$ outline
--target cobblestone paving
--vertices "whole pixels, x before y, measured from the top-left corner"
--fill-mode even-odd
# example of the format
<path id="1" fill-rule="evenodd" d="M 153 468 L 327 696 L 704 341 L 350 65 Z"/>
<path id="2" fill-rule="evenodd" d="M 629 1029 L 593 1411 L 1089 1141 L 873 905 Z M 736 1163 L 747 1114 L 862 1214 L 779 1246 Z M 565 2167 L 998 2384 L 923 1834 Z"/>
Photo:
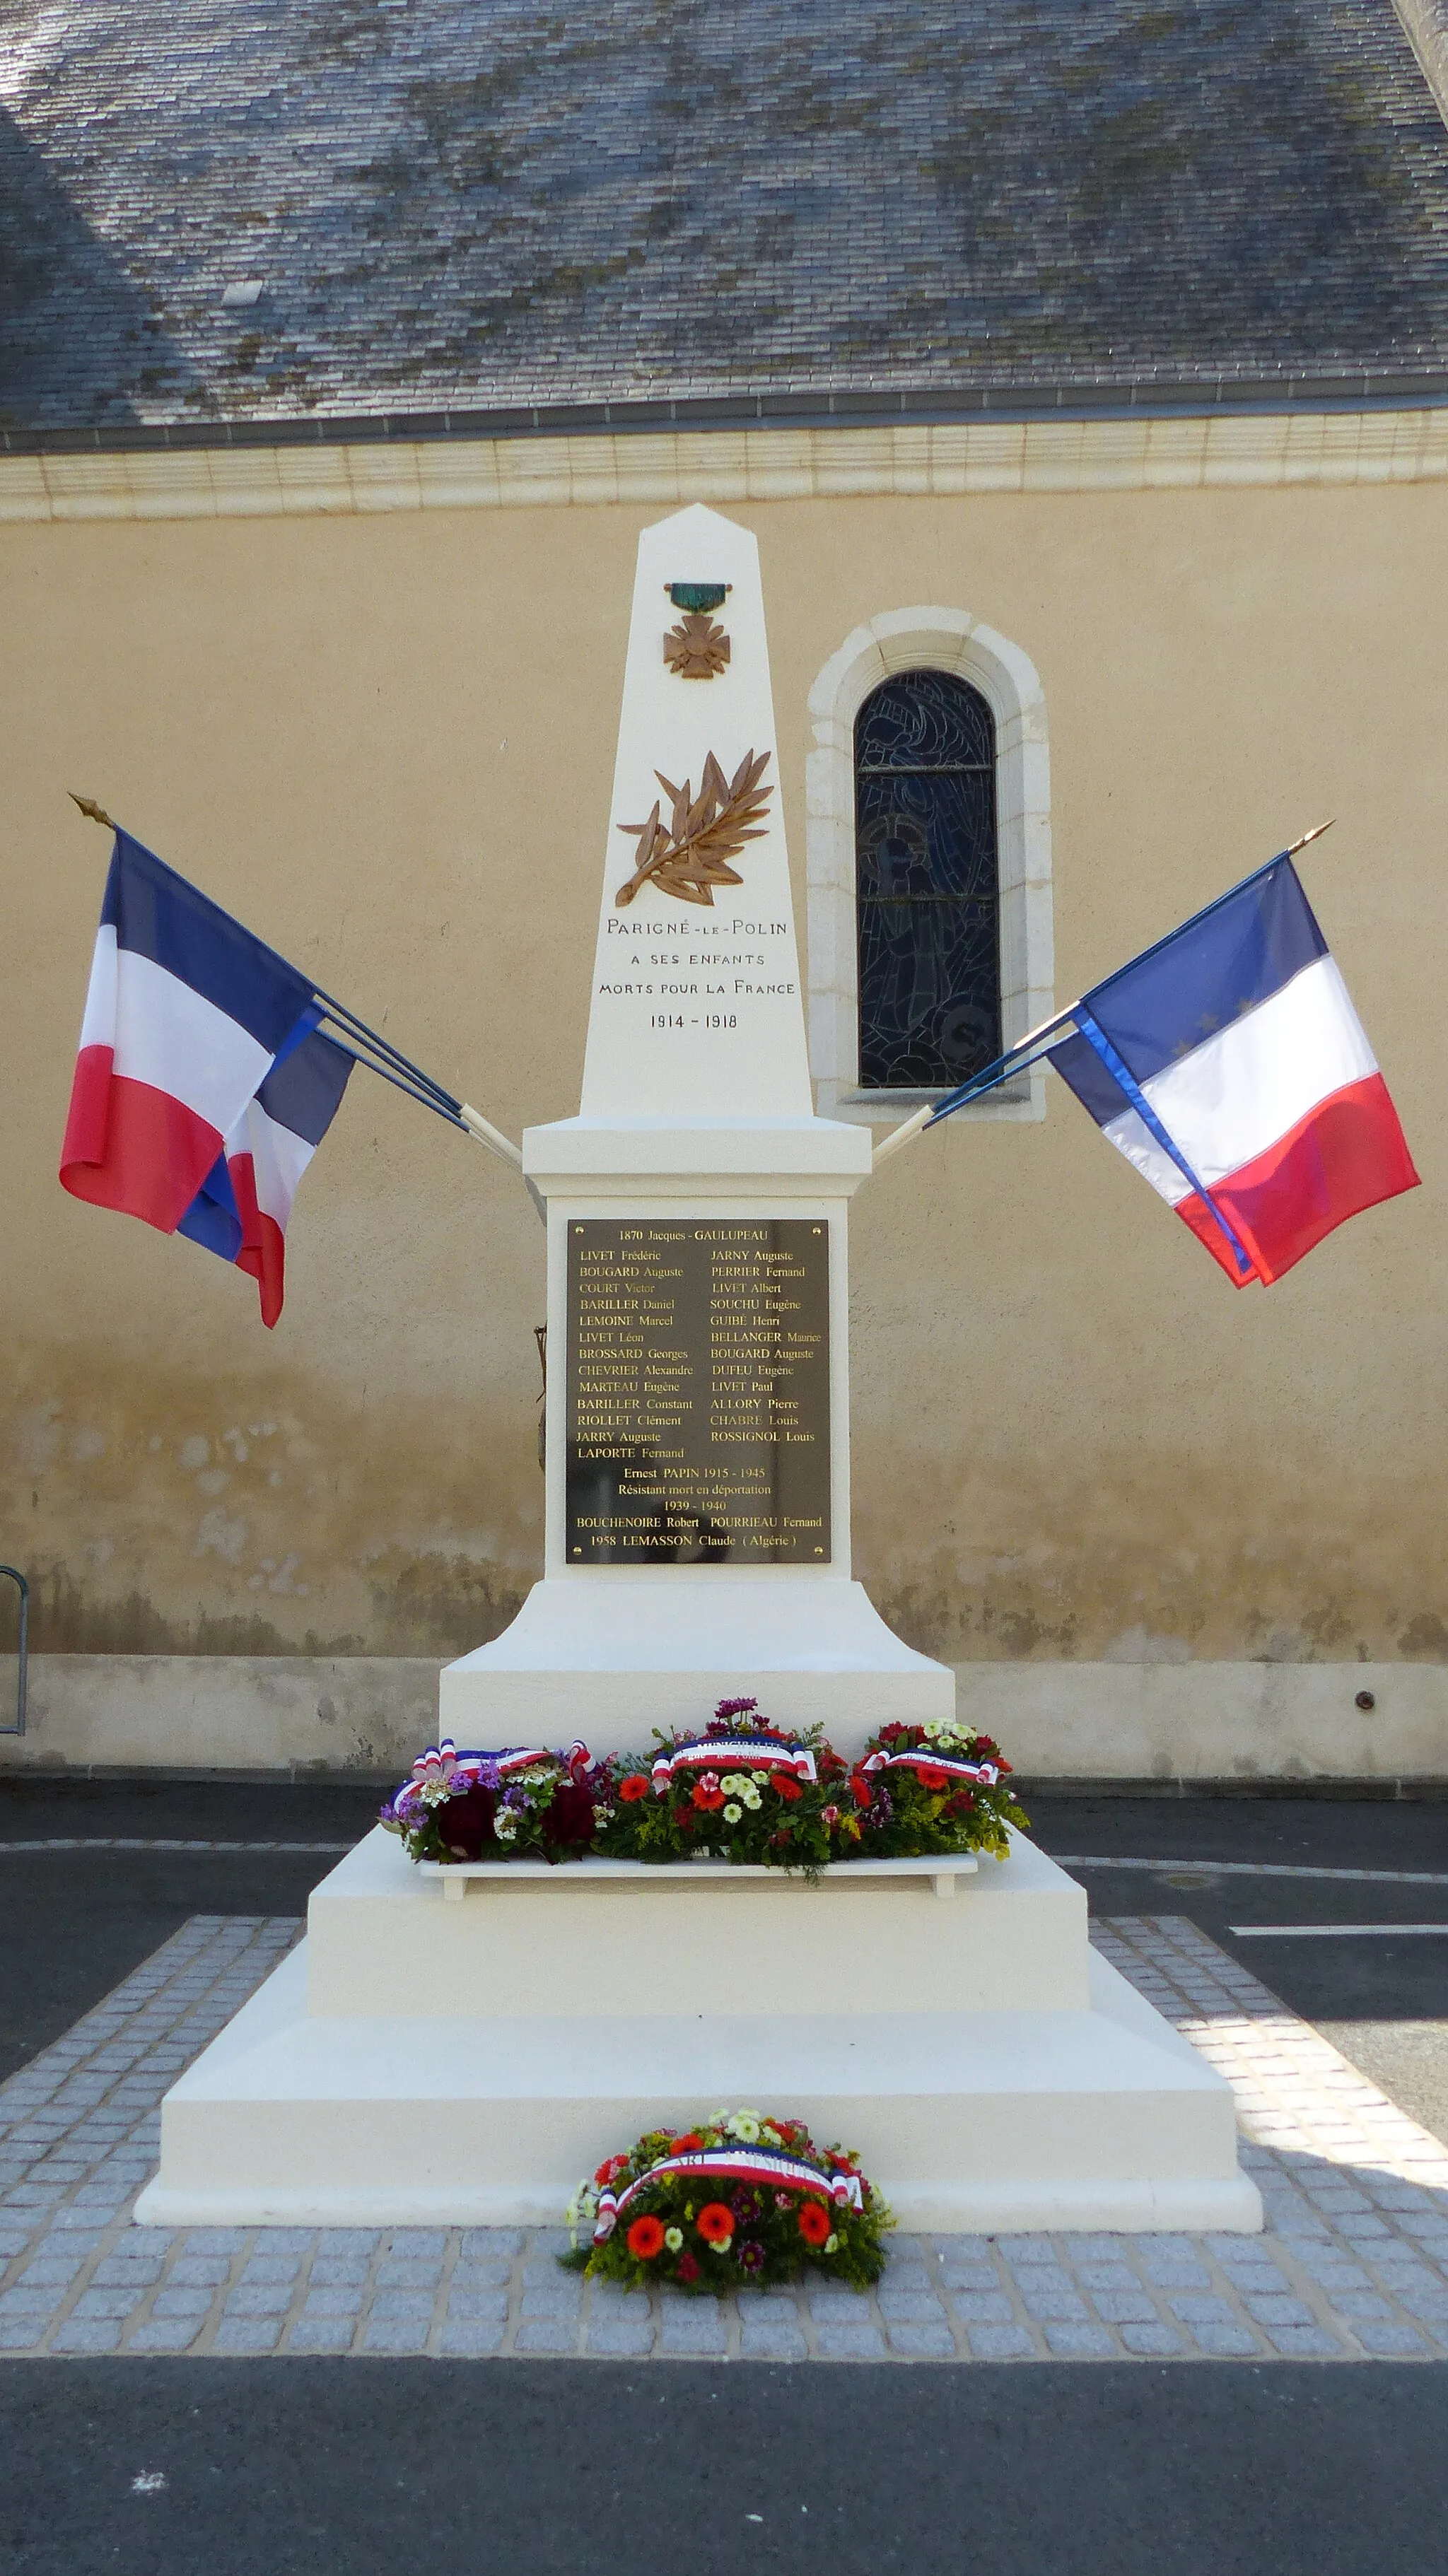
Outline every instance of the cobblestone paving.
<path id="1" fill-rule="evenodd" d="M 1011 2361 L 1038 2358 L 1441 2358 L 1448 2354 L 1448 2155 L 1252 1977 L 1181 1917 L 1121 1917 L 1094 1925 L 1095 1944 L 1222 2069 L 1236 2088 L 1247 2164 L 1268 2205 L 1265 2235 L 1083 2234 L 899 2238 L 878 2291 L 860 2298 L 823 2285 L 714 2303 L 584 2284 L 557 2266 L 561 2230 L 148 2229 L 130 2223 L 131 2204 L 155 2164 L 161 2095 L 288 1949 L 302 1928 L 290 1919 L 195 1917 L 64 2037 L 0 2087 L 0 2354 L 564 2354 L 788 2360 Z"/>

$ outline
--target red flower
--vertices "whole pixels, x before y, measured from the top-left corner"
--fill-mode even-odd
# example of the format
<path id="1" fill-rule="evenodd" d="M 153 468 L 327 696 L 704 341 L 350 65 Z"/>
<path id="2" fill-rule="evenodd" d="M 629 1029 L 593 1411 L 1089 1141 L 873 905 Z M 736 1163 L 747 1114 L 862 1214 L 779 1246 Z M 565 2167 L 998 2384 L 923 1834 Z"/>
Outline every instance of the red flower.
<path id="1" fill-rule="evenodd" d="M 677 2153 L 700 2150 L 702 2143 L 700 2137 L 695 2133 L 690 2131 L 675 2138 L 672 2143 L 672 2153 Z"/>
<path id="2" fill-rule="evenodd" d="M 891 1722 L 881 1727 L 879 1733 L 881 1742 L 893 1745 L 909 1731 L 903 1723 Z"/>
<path id="3" fill-rule="evenodd" d="M 618 1794 L 621 1800 L 628 1803 L 635 1803 L 649 1795 L 650 1783 L 647 1775 L 636 1773 L 625 1777 L 620 1785 Z"/>
<path id="4" fill-rule="evenodd" d="M 716 2201 L 703 2206 L 696 2222 L 699 2233 L 709 2245 L 728 2245 L 734 2235 L 735 2221 L 732 2211 L 724 2204 Z"/>
<path id="5" fill-rule="evenodd" d="M 773 1783 L 778 1795 L 788 1803 L 793 1803 L 799 1800 L 801 1793 L 799 1782 L 787 1773 L 778 1773 Z"/>
<path id="6" fill-rule="evenodd" d="M 666 2233 L 662 2222 L 656 2215 L 646 2214 L 635 2220 L 628 2231 L 627 2240 L 628 2251 L 637 2259 L 647 2261 L 657 2256 L 664 2247 Z"/>
<path id="7" fill-rule="evenodd" d="M 692 1798 L 694 1806 L 703 1811 L 713 1812 L 721 1808 L 725 1802 L 724 1795 L 719 1786 L 717 1774 L 706 1772 L 694 1787 Z"/>
<path id="8" fill-rule="evenodd" d="M 865 1808 L 871 1804 L 873 1794 L 871 1782 L 862 1771 L 858 1770 L 851 1775 L 850 1788 L 856 1802 L 860 1807 Z"/>
<path id="9" fill-rule="evenodd" d="M 943 1790 L 949 1786 L 949 1774 L 944 1770 L 932 1764 L 920 1763 L 915 1766 L 916 1776 L 920 1784 L 928 1790 L 937 1791 Z"/>
<path id="10" fill-rule="evenodd" d="M 799 2209 L 797 2222 L 800 2234 L 808 2244 L 819 2247 L 824 2245 L 832 2231 L 830 2217 L 823 2203 L 816 2199 L 806 2199 Z"/>
<path id="11" fill-rule="evenodd" d="M 680 2257 L 676 2266 L 676 2276 L 681 2282 L 691 2283 L 699 2277 L 700 2267 L 696 2257 L 690 2251 L 685 2251 Z"/>
<path id="12" fill-rule="evenodd" d="M 601 2187 L 613 2182 L 628 2166 L 628 2158 L 620 2154 L 604 2160 L 596 2172 L 594 2179 L 596 2184 Z"/>

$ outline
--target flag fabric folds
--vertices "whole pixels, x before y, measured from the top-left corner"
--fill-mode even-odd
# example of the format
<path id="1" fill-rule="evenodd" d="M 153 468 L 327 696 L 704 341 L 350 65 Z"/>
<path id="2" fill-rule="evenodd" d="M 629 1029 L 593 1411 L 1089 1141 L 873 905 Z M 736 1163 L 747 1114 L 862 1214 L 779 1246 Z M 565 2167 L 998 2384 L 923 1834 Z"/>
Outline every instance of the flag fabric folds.
<path id="1" fill-rule="evenodd" d="M 282 1302 L 282 1239 L 297 1181 L 337 1108 L 353 1058 L 318 1031 L 323 1009 L 309 980 L 131 837 L 117 832 L 92 966 L 60 1171 L 61 1184 L 78 1199 L 136 1216 L 165 1233 L 184 1232 L 258 1278 L 264 1321 L 274 1324 Z"/>
<path id="2" fill-rule="evenodd" d="M 224 1150 L 176 1229 L 242 1269 L 258 1281 L 262 1320 L 270 1329 L 283 1311 L 285 1230 L 298 1183 L 338 1109 L 356 1058 L 319 1030 L 304 1027 L 296 1045 L 284 1049 L 226 1137 Z"/>
<path id="3" fill-rule="evenodd" d="M 1277 1280 L 1347 1217 L 1419 1184 L 1398 1118 L 1368 1041 L 1290 858 L 1283 856 L 1190 924 L 1089 992 L 1073 1012 L 1077 1033 L 1049 1049 L 1050 1060 L 1112 1143 L 1175 1209 L 1237 1285 Z"/>

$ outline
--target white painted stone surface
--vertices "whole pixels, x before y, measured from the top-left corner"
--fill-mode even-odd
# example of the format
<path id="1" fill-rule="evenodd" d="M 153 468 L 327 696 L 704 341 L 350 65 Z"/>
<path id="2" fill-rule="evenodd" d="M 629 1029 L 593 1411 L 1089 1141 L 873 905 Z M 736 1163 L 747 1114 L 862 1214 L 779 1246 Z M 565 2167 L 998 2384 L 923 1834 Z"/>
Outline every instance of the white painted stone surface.
<path id="1" fill-rule="evenodd" d="M 148 2223 L 535 2223 L 553 2220 L 602 2141 L 697 2117 L 701 2103 L 744 2100 L 791 2107 L 820 2137 L 848 2136 L 906 2224 L 919 2227 L 1260 2227 L 1260 2198 L 1237 2166 L 1231 2089 L 1088 1946 L 1083 1892 L 1028 1842 L 965 1884 L 948 1910 L 918 1887 L 699 1887 L 659 1894 L 533 1882 L 455 1907 L 380 1833 L 363 1844 L 312 1894 L 308 1937 L 164 2099 L 160 2172 L 138 2210 Z"/>
<path id="2" fill-rule="evenodd" d="M 752 532 L 697 504 L 645 530 L 640 540 L 600 911 L 582 1099 L 584 1120 L 655 1123 L 663 1116 L 709 1124 L 810 1119 L 812 1107 L 757 546 Z M 674 801 L 669 787 L 690 783 L 696 796 L 711 753 L 730 781 L 747 753 L 769 755 L 761 783 L 771 791 L 758 833 L 731 863 L 743 882 L 715 889 L 712 908 L 664 894 L 648 882 L 625 907 L 616 898 L 635 868 L 640 842 L 625 830 L 660 807 L 666 823 Z M 728 636 L 731 658 L 722 673 L 706 679 L 682 679 L 664 661 L 664 638 L 681 617 L 667 595 L 670 582 L 727 583 L 729 594 L 710 617 Z"/>
<path id="3" fill-rule="evenodd" d="M 504 1636 L 444 1669 L 439 1683 L 440 1724 L 460 1743 L 516 1741 L 528 1725 L 546 1742 L 582 1735 L 595 1753 L 647 1744 L 654 1726 L 703 1723 L 722 1696 L 755 1695 L 772 1722 L 789 1725 L 823 1724 L 840 1751 L 853 1755 L 882 1721 L 918 1722 L 954 1712 L 954 1682 L 950 1668 L 915 1653 L 886 1628 L 859 1584 L 808 1568 L 606 1569 L 556 1574 L 537 1586 Z"/>
<path id="4" fill-rule="evenodd" d="M 643 1996 L 659 2015 L 695 2015 L 700 2004 L 758 2019 L 990 2011 L 1005 1994 L 1018 2011 L 1081 2011 L 1087 2005 L 1087 1908 L 1084 1890 L 1023 1838 L 1006 1864 L 987 1858 L 946 1907 L 935 1898 L 930 1878 L 809 1883 L 775 1870 L 746 1882 L 734 1871 L 704 1877 L 687 1865 L 650 1869 L 642 1886 L 563 1865 L 540 1880 L 505 1866 L 503 1877 L 473 1884 L 463 1905 L 446 1904 L 441 1873 L 418 1871 L 395 1837 L 379 1826 L 315 1889 L 308 1908 L 308 2013 L 321 2019 L 413 2014 L 429 2022 L 470 2020 L 483 1996 L 506 1998 L 509 2013 L 548 2021 L 577 2016 L 583 2004 L 604 2019 L 636 2011 Z"/>

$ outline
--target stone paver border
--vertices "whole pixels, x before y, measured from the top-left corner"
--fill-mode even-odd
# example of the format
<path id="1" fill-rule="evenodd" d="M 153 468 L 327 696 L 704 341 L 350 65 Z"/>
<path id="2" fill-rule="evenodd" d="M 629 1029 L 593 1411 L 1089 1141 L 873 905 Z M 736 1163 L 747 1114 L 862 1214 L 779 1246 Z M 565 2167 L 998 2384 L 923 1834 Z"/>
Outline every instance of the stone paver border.
<path id="1" fill-rule="evenodd" d="M 147 2229 L 131 2223 L 131 2206 L 155 2164 L 161 2095 L 299 1937 L 294 1919 L 197 1916 L 51 2047 L 0 2086 L 0 2355 L 516 2355 L 908 2362 L 1163 2358 L 1448 2358 L 1448 2153 L 1185 1918 L 1119 1917 L 1093 1926 L 1097 1945 L 1234 2083 L 1245 2161 L 1262 2188 L 1269 2223 L 1262 2237 L 1116 2233 L 897 2239 L 884 2280 L 869 2298 L 821 2285 L 715 2303 L 582 2282 L 555 2262 L 567 2238 L 558 2230 Z"/>

